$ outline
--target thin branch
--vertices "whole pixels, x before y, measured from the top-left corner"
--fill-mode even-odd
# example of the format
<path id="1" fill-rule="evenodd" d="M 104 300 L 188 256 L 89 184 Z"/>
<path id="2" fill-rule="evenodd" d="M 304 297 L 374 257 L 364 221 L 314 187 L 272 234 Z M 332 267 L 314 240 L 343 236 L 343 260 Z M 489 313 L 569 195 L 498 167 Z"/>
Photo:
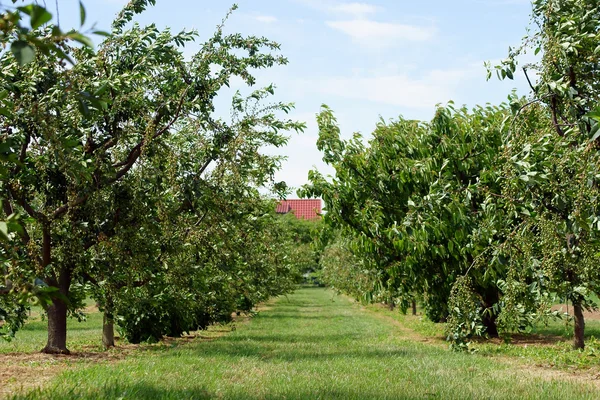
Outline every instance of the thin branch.
<path id="1" fill-rule="evenodd" d="M 9 184 L 7 186 L 12 198 L 14 198 L 21 207 L 33 218 L 41 222 L 42 222 L 46 219 L 44 214 L 35 211 L 31 205 L 27 202 L 23 194 L 21 194 Z"/>
<path id="2" fill-rule="evenodd" d="M 535 103 L 541 102 L 548 97 L 550 96 L 548 95 L 541 98 L 535 99 L 530 101 L 519 108 L 516 113 L 511 123 L 509 130 L 509 132 L 512 131 L 514 125 L 518 117 L 522 111 L 522 110 L 531 105 Z"/>
<path id="3" fill-rule="evenodd" d="M 5 198 L 5 199 L 2 200 L 2 204 L 3 210 L 6 216 L 7 217 L 13 214 L 14 212 L 13 206 L 12 205 L 9 200 Z"/>
<path id="4" fill-rule="evenodd" d="M 194 225 L 194 227 L 198 227 L 203 221 L 207 215 L 208 213 L 208 211 L 206 211 L 202 216 Z"/>
<path id="5" fill-rule="evenodd" d="M 530 87 L 535 94 L 537 94 L 537 88 L 536 88 L 533 86 L 531 81 L 528 75 L 526 67 L 523 67 L 523 70 L 528 83 Z"/>
<path id="6" fill-rule="evenodd" d="M 480 155 L 486 152 L 484 151 L 486 150 L 473 154 L 469 153 L 464 156 L 460 161 L 461 162 L 466 160 L 471 157 L 475 157 Z"/>
<path id="7" fill-rule="evenodd" d="M 98 288 L 99 284 L 97 280 L 91 276 L 86 272 L 82 272 L 81 276 L 87 281 Z"/>
<path id="8" fill-rule="evenodd" d="M 56 219 L 61 216 L 68 211 L 69 207 L 73 207 L 84 203 L 89 198 L 89 194 L 86 195 L 82 196 L 81 196 L 72 202 L 70 203 L 65 204 L 59 207 L 53 212 L 52 217 L 53 220 Z M 97 190 L 101 189 L 97 186 Z"/>
<path id="9" fill-rule="evenodd" d="M 174 116 L 168 124 L 162 129 L 153 135 L 153 139 L 157 138 L 163 134 L 172 127 L 172 126 L 178 119 L 180 115 L 185 98 L 189 89 L 189 87 L 184 90 L 184 91 L 179 101 L 177 109 Z"/>
<path id="10" fill-rule="evenodd" d="M 58 0 L 55 0 L 56 11 L 57 17 L 57 25 L 60 29 L 60 17 L 59 8 L 59 4 Z"/>
<path id="11" fill-rule="evenodd" d="M 557 101 L 555 96 L 553 95 L 551 98 L 551 106 L 552 120 L 557 132 L 558 133 L 560 137 L 564 137 L 564 133 L 558 122 L 557 115 Z"/>
<path id="12" fill-rule="evenodd" d="M 118 171 L 117 171 L 114 177 L 98 184 L 94 189 L 93 193 L 105 187 L 118 181 L 129 172 L 142 153 L 142 148 L 146 142 L 146 138 L 144 136 L 136 146 L 132 148 L 127 157 L 124 161 L 113 165 L 116 168 L 123 167 Z M 151 139 L 155 139 L 167 132 L 179 118 L 184 101 L 189 88 L 189 87 L 184 90 L 180 99 L 176 113 L 167 125 L 152 135 Z M 52 219 L 56 219 L 66 213 L 70 207 L 79 205 L 87 201 L 91 193 L 81 196 L 72 202 L 63 205 L 56 209 L 52 215 Z M 164 116 L 163 112 L 158 112 L 153 125 L 157 125 Z"/>
<path id="13" fill-rule="evenodd" d="M 487 194 L 492 196 L 495 197 L 505 199 L 505 200 L 509 200 L 513 202 L 519 202 L 518 200 L 502 195 L 501 195 L 488 191 Z"/>

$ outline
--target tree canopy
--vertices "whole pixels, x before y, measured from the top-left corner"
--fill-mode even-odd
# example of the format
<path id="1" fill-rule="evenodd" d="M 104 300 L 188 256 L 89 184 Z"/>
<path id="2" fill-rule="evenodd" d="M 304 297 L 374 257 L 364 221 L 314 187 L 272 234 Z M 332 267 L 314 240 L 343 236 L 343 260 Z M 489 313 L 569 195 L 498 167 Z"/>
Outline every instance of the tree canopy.
<path id="1" fill-rule="evenodd" d="M 137 0 L 128 3 L 114 21 L 110 35 L 95 49 L 57 38 L 61 52 L 43 50 L 26 63 L 6 52 L 0 58 L 6 109 L 1 118 L 3 153 L 0 187 L 5 220 L 21 217 L 22 224 L 12 230 L 5 229 L 1 251 L 4 261 L 3 331 L 10 335 L 23 323 L 26 295 L 43 293 L 48 319 L 48 341 L 44 352 L 66 353 L 66 318 L 78 310 L 85 295 L 91 293 L 105 313 L 105 345 L 111 346 L 112 323 L 116 320 L 132 342 L 188 332 L 229 318 L 234 311 L 248 311 L 255 303 L 291 290 L 299 275 L 294 261 L 283 254 L 293 240 L 288 229 L 274 217 L 274 203 L 259 193 L 261 187 L 280 188 L 273 179 L 282 157 L 263 155 L 261 149 L 266 145 L 281 147 L 287 142 L 286 131 L 302 132 L 304 125 L 284 117 L 293 104 L 267 101 L 274 92 L 272 84 L 243 95 L 239 90 L 232 99 L 230 120 L 219 118 L 213 100 L 237 76 L 249 87 L 254 85 L 257 70 L 288 63 L 279 53 L 280 45 L 265 38 L 223 33 L 224 21 L 192 57 L 184 58 L 183 47 L 198 38 L 196 31 L 173 32 L 135 23 L 134 17 L 155 1 Z M 45 27 L 39 27 L 32 37 L 44 36 Z M 64 58 L 73 59 L 73 65 L 65 65 Z"/>
<path id="2" fill-rule="evenodd" d="M 489 70 L 489 76 L 495 71 L 500 79 L 513 79 L 521 56 L 529 51 L 541 56 L 538 62 L 524 65 L 522 70 L 532 89 L 527 99 L 511 94 L 504 105 L 457 109 L 452 103 L 438 109 L 431 123 L 400 119 L 379 122 L 367 145 L 361 135 L 343 141 L 331 110 L 325 106 L 319 115 L 319 145 L 324 161 L 335 168 L 336 176 L 328 179 L 315 170 L 310 173 L 310 182 L 301 192 L 305 196 L 322 195 L 326 204 L 326 221 L 344 237 L 333 244 L 322 263 L 332 283 L 364 299 L 398 303 L 406 309 L 409 299 L 420 297 L 432 321 L 448 320 L 448 337 L 457 348 L 465 348 L 471 336 L 506 334 L 523 330 L 541 318 L 558 315 L 549 309 L 556 299 L 568 300 L 574 307 L 574 348 L 583 348 L 583 309 L 596 307 L 589 295 L 598 293 L 598 177 L 599 153 L 597 67 L 600 9 L 597 2 L 582 0 L 534 0 L 531 30 L 519 47 L 510 49 L 508 58 Z M 338 276 L 346 276 L 352 283 L 340 284 Z M 352 254 L 340 253 L 340 244 Z"/>

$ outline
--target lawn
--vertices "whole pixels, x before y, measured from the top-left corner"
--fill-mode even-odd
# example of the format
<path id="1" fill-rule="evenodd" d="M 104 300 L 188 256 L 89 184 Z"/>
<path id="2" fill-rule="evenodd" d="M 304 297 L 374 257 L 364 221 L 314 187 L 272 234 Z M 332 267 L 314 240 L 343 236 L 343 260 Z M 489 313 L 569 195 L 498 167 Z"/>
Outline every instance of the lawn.
<path id="1" fill-rule="evenodd" d="M 74 364 L 48 382 L 43 389 L 19 395 L 19 399 L 111 398 L 130 399 L 350 399 L 540 399 L 592 399 L 600 397 L 600 389 L 582 377 L 558 370 L 531 366 L 514 357 L 451 353 L 442 342 L 428 339 L 409 326 L 383 312 L 363 307 L 320 288 L 303 288 L 270 304 L 248 323 L 239 324 L 235 331 L 213 340 L 197 339 L 185 343 L 175 342 L 170 346 L 151 346 L 135 352 L 123 360 L 112 360 Z M 413 316 L 412 325 L 420 324 Z"/>
<path id="2" fill-rule="evenodd" d="M 98 351 L 102 350 L 101 336 L 102 334 L 102 314 L 98 312 L 92 305 L 93 301 L 87 301 L 88 311 L 85 320 L 80 322 L 72 318 L 68 319 L 68 340 L 69 348 L 74 351 Z M 47 338 L 47 322 L 41 318 L 42 311 L 40 307 L 33 307 L 28 321 L 22 329 L 17 333 L 17 337 L 10 342 L 0 341 L 0 354 L 13 353 L 30 353 L 39 351 L 45 346 Z"/>

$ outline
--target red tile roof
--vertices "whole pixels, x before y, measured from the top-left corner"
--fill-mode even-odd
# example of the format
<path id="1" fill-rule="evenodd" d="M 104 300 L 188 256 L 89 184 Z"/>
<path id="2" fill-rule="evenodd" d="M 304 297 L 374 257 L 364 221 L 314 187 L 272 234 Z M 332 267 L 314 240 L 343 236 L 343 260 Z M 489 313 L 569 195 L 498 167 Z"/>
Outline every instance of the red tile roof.
<path id="1" fill-rule="evenodd" d="M 292 208 L 290 204 L 284 203 L 282 202 L 278 204 L 276 208 L 276 213 L 282 214 L 286 214 L 292 210 Z"/>
<path id="2" fill-rule="evenodd" d="M 281 214 L 285 214 L 291 211 L 298 219 L 319 219 L 322 211 L 321 199 L 292 199 L 290 200 L 283 200 L 277 205 L 276 212 Z"/>

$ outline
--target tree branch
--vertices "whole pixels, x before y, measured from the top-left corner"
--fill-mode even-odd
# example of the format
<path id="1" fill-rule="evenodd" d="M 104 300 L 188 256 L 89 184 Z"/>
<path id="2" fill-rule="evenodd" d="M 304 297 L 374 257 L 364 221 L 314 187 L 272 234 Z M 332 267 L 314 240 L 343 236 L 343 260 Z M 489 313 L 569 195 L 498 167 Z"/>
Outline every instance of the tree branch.
<path id="1" fill-rule="evenodd" d="M 558 133 L 560 137 L 564 137 L 564 133 L 562 129 L 559 124 L 557 117 L 557 102 L 556 97 L 554 94 L 551 98 L 551 106 L 552 120 L 557 132 Z"/>
<path id="2" fill-rule="evenodd" d="M 11 197 L 17 201 L 17 202 L 30 216 L 38 221 L 43 222 L 47 217 L 43 214 L 35 211 L 32 207 L 26 200 L 23 194 L 18 193 L 18 191 L 9 183 L 7 186 L 10 193 Z"/>
<path id="3" fill-rule="evenodd" d="M 124 161 L 112 165 L 116 168 L 123 167 L 118 171 L 117 171 L 114 177 L 100 183 L 94 188 L 93 192 L 95 192 L 118 181 L 129 172 L 142 153 L 142 148 L 146 142 L 146 137 L 143 137 L 137 145 L 133 147 Z M 167 132 L 179 118 L 186 95 L 189 89 L 188 86 L 183 92 L 180 98 L 176 112 L 167 125 L 152 135 L 150 139 L 155 139 Z M 68 211 L 70 207 L 76 206 L 82 204 L 89 198 L 90 194 L 86 194 L 69 203 L 63 205 L 56 209 L 52 215 L 52 219 L 55 219 L 61 216 Z M 154 126 L 159 124 L 164 115 L 160 110 L 157 114 L 153 123 Z"/>
<path id="4" fill-rule="evenodd" d="M 533 86 L 531 81 L 528 75 L 526 67 L 523 67 L 523 70 L 528 83 L 530 87 L 534 93 L 535 94 L 537 94 L 537 89 Z"/>

